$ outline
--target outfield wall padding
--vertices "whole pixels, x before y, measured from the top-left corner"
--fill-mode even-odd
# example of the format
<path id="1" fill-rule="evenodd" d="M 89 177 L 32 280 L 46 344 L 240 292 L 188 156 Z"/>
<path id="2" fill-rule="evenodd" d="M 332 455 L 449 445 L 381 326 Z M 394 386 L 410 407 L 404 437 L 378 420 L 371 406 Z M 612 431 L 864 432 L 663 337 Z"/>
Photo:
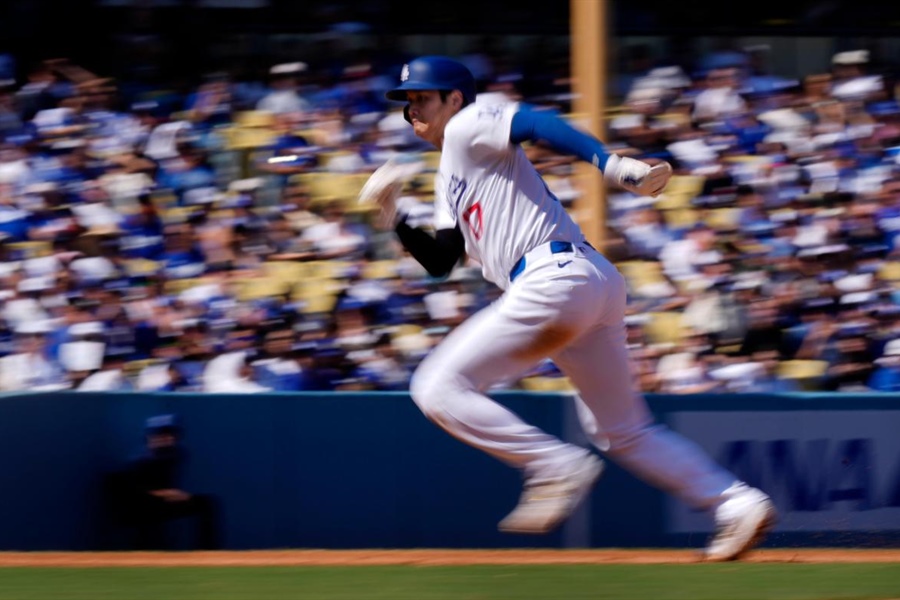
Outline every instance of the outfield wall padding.
<path id="1" fill-rule="evenodd" d="M 711 526 L 707 515 L 693 511 L 611 465 L 586 504 L 561 530 L 546 536 L 524 537 L 498 533 L 496 524 L 516 503 L 522 482 L 518 473 L 453 439 L 426 420 L 405 393 L 324 393 L 240 395 L 71 393 L 7 394 L 0 398 L 0 550 L 107 550 L 128 548 L 131 538 L 127 526 L 112 519 L 103 479 L 142 449 L 145 419 L 164 412 L 178 414 L 189 456 L 182 486 L 189 491 L 215 494 L 221 502 L 224 539 L 230 549 L 293 548 L 665 547 L 703 545 Z M 737 474 L 772 493 L 783 517 L 767 545 L 818 545 L 895 546 L 900 544 L 900 398 L 887 394 L 853 395 L 793 395 L 649 396 L 650 406 L 661 422 L 689 436 Z M 507 392 L 493 396 L 528 420 L 565 439 L 583 444 L 570 396 Z M 173 545 L 189 547 L 188 524 L 173 524 Z"/>

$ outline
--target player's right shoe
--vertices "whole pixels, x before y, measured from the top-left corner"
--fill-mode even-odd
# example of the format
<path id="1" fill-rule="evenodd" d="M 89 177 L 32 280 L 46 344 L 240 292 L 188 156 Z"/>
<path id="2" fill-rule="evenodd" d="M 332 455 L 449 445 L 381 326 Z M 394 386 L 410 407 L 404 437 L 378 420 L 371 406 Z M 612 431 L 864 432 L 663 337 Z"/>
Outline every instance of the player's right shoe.
<path id="1" fill-rule="evenodd" d="M 604 467 L 603 461 L 592 454 L 588 454 L 574 463 L 572 469 L 564 475 L 549 479 L 530 478 L 526 481 L 518 504 L 513 511 L 499 523 L 498 527 L 501 532 L 524 534 L 543 534 L 554 530 L 574 512 L 587 495 L 601 475 Z"/>
<path id="2" fill-rule="evenodd" d="M 723 561 L 736 560 L 762 541 L 775 524 L 777 517 L 777 512 L 770 498 L 760 490 L 742 485 L 741 489 L 718 507 L 715 514 L 716 530 L 703 554 L 706 561 Z"/>

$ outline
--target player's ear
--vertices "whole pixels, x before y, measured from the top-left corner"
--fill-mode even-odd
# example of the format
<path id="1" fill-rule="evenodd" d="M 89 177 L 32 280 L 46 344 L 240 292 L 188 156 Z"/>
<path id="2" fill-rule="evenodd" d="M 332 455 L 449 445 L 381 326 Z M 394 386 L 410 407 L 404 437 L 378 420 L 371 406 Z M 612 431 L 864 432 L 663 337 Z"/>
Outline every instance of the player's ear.
<path id="1" fill-rule="evenodd" d="M 453 90 L 450 96 L 451 106 L 456 110 L 461 110 L 463 103 L 463 97 L 462 93 L 458 90 Z"/>

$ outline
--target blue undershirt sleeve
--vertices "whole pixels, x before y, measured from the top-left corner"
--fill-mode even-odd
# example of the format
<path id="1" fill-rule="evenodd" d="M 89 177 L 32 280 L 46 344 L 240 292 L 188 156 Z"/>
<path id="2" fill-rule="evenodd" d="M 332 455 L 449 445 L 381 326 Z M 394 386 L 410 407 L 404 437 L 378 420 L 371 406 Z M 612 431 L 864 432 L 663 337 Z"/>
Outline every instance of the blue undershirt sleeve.
<path id="1" fill-rule="evenodd" d="M 577 130 L 556 114 L 546 110 L 535 110 L 523 104 L 513 117 L 511 124 L 510 141 L 517 144 L 527 141 L 548 143 L 555 151 L 575 156 L 594 165 L 603 171 L 610 156 L 602 142 L 587 133 Z"/>

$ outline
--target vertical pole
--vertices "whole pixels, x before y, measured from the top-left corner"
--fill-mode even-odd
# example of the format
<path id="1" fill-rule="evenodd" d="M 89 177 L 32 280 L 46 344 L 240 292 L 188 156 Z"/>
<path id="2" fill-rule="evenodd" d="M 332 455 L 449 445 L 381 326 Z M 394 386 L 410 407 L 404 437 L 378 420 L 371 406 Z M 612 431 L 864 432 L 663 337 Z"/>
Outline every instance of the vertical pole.
<path id="1" fill-rule="evenodd" d="M 605 129 L 604 116 L 606 109 L 606 51 L 607 35 L 606 26 L 607 0 L 570 0 L 570 48 L 573 100 L 572 111 L 579 121 L 574 124 L 585 129 L 605 141 Z M 580 194 L 574 205 L 575 216 L 589 241 L 602 251 L 605 245 L 606 197 L 601 172 L 594 166 L 580 161 L 575 168 L 576 184 Z"/>

